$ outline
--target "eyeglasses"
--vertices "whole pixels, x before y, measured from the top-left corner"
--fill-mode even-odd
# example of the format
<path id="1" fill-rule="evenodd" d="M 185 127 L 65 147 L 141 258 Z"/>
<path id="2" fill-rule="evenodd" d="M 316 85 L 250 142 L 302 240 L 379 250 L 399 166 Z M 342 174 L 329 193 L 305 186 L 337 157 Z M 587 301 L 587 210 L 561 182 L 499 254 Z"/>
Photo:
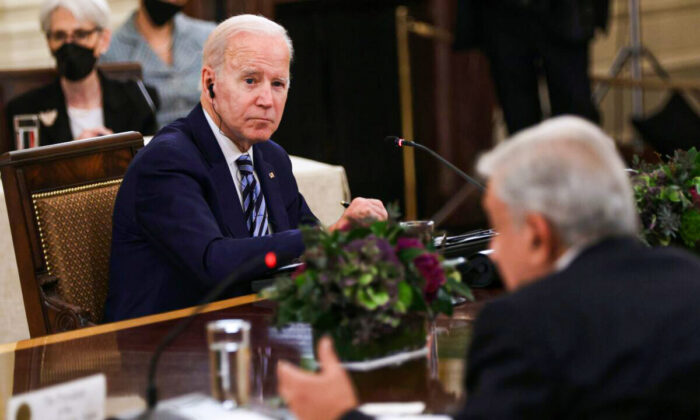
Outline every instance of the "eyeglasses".
<path id="1" fill-rule="evenodd" d="M 71 33 L 67 33 L 61 30 L 55 31 L 51 31 L 47 33 L 47 39 L 51 42 L 57 43 L 61 43 L 68 42 L 68 40 L 73 40 L 79 43 L 83 43 L 87 41 L 92 34 L 96 32 L 100 32 L 102 30 L 99 26 L 89 30 L 77 29 Z"/>

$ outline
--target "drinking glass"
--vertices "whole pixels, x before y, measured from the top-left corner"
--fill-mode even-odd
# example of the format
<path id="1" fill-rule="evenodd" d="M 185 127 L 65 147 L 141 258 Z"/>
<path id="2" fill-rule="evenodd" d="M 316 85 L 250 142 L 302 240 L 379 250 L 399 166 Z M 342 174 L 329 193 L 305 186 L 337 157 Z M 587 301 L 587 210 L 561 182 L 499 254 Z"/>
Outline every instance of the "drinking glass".
<path id="1" fill-rule="evenodd" d="M 246 405 L 249 401 L 250 391 L 250 330 L 251 326 L 249 322 L 237 319 L 227 319 L 208 322 L 207 327 L 207 337 L 209 349 L 211 388 L 213 397 L 222 402 L 225 408 L 230 409 Z"/>
<path id="2" fill-rule="evenodd" d="M 400 226 L 405 230 L 408 235 L 413 236 L 421 240 L 425 244 L 429 244 L 432 240 L 434 229 L 434 221 L 430 220 L 417 220 L 413 221 L 408 221 L 400 222 Z"/>

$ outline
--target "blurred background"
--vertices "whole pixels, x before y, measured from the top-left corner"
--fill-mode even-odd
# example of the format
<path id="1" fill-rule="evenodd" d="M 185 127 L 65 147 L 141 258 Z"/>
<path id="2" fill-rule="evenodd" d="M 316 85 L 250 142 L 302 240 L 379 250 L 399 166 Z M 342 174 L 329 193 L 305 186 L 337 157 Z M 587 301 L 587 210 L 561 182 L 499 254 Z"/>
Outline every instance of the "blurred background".
<path id="1" fill-rule="evenodd" d="M 478 193 L 462 189 L 463 181 L 421 152 L 416 153 L 415 213 L 411 215 L 411 194 L 405 191 L 402 153 L 381 141 L 387 135 L 407 136 L 407 121 L 412 122 L 412 138 L 436 150 L 469 174 L 479 153 L 508 136 L 490 78 L 487 58 L 475 50 L 454 52 L 451 39 L 455 27 L 457 0 L 390 1 L 381 0 L 189 0 L 186 14 L 217 22 L 237 13 L 256 13 L 272 18 L 287 27 L 297 52 L 291 69 L 293 78 L 284 120 L 274 138 L 292 154 L 346 167 L 352 195 L 370 196 L 401 204 L 403 212 L 412 218 L 437 218 L 444 229 L 464 230 L 485 225 Z M 642 43 L 652 51 L 673 80 L 684 82 L 690 91 L 700 86 L 700 0 L 641 0 Z M 38 23 L 40 0 L 0 0 L 0 69 L 17 69 L 55 66 Z M 619 49 L 630 43 L 628 0 L 612 0 L 607 33 L 598 33 L 592 45 L 590 73 L 594 81 L 606 76 Z M 631 104 L 629 87 L 614 86 L 599 105 L 604 128 L 629 155 L 645 152 L 643 146 L 633 141 L 636 135 L 630 122 Z M 644 113 L 651 114 L 664 106 L 671 93 L 667 86 L 652 83 L 644 88 Z M 113 30 L 118 27 L 138 4 L 138 0 L 110 0 Z M 397 22 L 410 25 L 405 42 L 397 34 Z M 408 61 L 398 59 L 401 45 L 408 46 Z M 399 78 L 399 69 L 411 71 L 409 80 Z M 644 64 L 643 73 L 653 81 L 653 71 Z M 407 94 L 412 102 L 406 109 Z M 397 8 L 406 15 L 397 17 Z M 620 76 L 627 77 L 627 67 Z"/>

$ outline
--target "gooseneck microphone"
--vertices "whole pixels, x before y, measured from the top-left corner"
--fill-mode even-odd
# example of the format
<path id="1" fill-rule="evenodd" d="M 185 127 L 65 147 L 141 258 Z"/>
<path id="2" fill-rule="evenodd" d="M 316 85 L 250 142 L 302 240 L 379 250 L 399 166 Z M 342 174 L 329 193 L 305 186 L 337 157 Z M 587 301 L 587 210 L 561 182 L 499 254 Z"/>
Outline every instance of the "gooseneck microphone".
<path id="1" fill-rule="evenodd" d="M 467 182 L 477 187 L 479 190 L 484 191 L 485 187 L 477 181 L 458 168 L 454 165 L 431 149 L 421 144 L 394 136 L 387 136 L 384 140 L 393 144 L 399 147 L 407 146 L 416 148 L 427 152 L 456 173 Z"/>
<path id="2" fill-rule="evenodd" d="M 146 395 L 147 399 L 147 409 L 139 418 L 144 419 L 150 416 L 157 403 L 158 399 L 157 386 L 155 382 L 155 376 L 157 369 L 159 359 L 165 348 L 169 346 L 183 331 L 189 327 L 197 315 L 203 311 L 213 300 L 217 298 L 242 275 L 250 272 L 254 269 L 263 267 L 263 265 L 270 269 L 277 267 L 278 263 L 278 256 L 273 252 L 269 252 L 264 255 L 264 258 L 259 257 L 250 259 L 235 269 L 222 281 L 217 284 L 200 302 L 192 311 L 188 317 L 183 319 L 171 329 L 159 344 L 150 360 L 148 375 Z"/>

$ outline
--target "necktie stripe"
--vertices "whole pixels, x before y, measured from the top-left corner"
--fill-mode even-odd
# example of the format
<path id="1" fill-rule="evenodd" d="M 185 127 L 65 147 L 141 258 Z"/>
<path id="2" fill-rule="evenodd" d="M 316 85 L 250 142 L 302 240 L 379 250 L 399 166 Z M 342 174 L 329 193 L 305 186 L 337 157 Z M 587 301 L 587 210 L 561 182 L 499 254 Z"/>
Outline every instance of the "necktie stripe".
<path id="1" fill-rule="evenodd" d="M 256 180 L 253 174 L 253 166 L 249 155 L 243 153 L 236 161 L 241 178 L 240 180 L 242 203 L 246 225 L 252 237 L 266 235 L 268 232 L 268 219 L 264 197 Z"/>

